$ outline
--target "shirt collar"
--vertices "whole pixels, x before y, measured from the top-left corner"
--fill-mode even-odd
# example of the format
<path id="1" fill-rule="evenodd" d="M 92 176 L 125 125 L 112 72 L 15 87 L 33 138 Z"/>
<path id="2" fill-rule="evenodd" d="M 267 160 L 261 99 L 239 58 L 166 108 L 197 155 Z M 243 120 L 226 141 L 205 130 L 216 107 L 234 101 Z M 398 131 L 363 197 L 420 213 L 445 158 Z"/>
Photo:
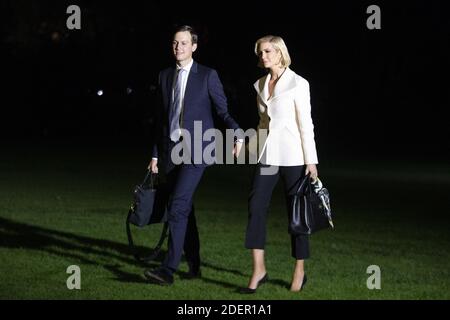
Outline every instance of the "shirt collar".
<path id="1" fill-rule="evenodd" d="M 180 71 L 178 70 L 183 69 L 189 73 L 194 61 L 192 58 L 191 60 L 186 66 L 182 67 L 180 67 L 177 63 L 176 66 L 176 71 Z"/>

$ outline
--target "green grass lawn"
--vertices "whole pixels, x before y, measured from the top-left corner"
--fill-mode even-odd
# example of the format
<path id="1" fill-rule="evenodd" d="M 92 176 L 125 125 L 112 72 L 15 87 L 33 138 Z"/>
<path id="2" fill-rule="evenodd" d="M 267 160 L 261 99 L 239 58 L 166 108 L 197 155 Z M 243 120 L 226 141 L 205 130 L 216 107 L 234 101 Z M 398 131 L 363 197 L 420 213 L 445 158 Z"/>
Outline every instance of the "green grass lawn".
<path id="1" fill-rule="evenodd" d="M 247 198 L 252 170 L 249 166 L 215 166 L 208 169 L 196 195 L 196 213 L 200 233 L 203 278 L 194 280 L 183 279 L 183 273 L 187 271 L 187 264 L 182 262 L 172 287 L 164 287 L 148 284 L 143 277 L 145 265 L 135 262 L 127 246 L 124 222 L 132 197 L 132 189 L 144 176 L 148 152 L 136 149 L 54 147 L 9 147 L 0 161 L 0 299 L 302 299 L 450 299 L 449 203 L 450 171 L 448 165 L 404 164 L 400 161 L 387 165 L 379 162 L 355 161 L 351 163 L 323 160 L 319 168 L 322 180 L 331 193 L 336 229 L 319 232 L 311 237 L 311 258 L 305 263 L 309 281 L 302 293 L 291 293 L 287 290 L 294 264 L 290 254 L 290 241 L 287 232 L 287 218 L 280 184 L 273 196 L 268 223 L 268 240 L 266 248 L 266 260 L 270 281 L 251 296 L 242 296 L 235 290 L 246 285 L 251 272 L 251 255 L 243 246 L 247 216 Z M 160 224 L 141 229 L 133 228 L 138 244 L 148 250 L 157 240 Z M 381 290 L 369 290 L 365 284 L 369 275 L 366 271 L 369 265 L 378 265 L 381 270 Z M 66 268 L 77 264 L 81 269 L 81 290 L 68 290 Z"/>

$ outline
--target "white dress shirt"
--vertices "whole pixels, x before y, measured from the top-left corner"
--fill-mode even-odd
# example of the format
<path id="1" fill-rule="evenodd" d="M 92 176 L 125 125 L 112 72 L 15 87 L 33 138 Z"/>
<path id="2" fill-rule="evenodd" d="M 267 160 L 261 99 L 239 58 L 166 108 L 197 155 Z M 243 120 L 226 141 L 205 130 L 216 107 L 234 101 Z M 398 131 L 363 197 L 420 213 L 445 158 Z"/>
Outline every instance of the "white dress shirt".
<path id="1" fill-rule="evenodd" d="M 177 81 L 177 75 L 179 75 L 178 71 L 183 68 L 186 72 L 180 76 L 184 77 L 183 78 L 181 84 L 181 94 L 180 99 L 181 107 L 184 108 L 184 99 L 187 81 L 191 67 L 192 67 L 194 61 L 192 58 L 191 60 L 186 66 L 182 67 L 178 65 L 176 65 L 176 67 L 172 89 L 172 103 L 174 94 L 173 89 L 174 88 Z"/>

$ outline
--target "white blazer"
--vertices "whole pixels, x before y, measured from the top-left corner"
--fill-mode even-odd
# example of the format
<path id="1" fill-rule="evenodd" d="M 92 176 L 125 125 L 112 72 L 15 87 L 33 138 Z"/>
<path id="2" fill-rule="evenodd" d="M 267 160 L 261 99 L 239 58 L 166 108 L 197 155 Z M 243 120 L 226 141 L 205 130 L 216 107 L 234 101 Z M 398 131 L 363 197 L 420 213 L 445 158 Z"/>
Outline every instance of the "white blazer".
<path id="1" fill-rule="evenodd" d="M 249 148 L 250 152 L 256 153 L 256 145 L 258 145 L 258 162 L 269 165 L 284 166 L 295 166 L 307 164 L 317 164 L 318 160 L 314 138 L 314 128 L 311 116 L 311 111 L 309 85 L 308 81 L 298 75 L 288 67 L 278 81 L 274 88 L 273 95 L 269 98 L 269 93 L 268 84 L 271 77 L 270 73 L 256 81 L 254 85 L 257 92 L 257 103 L 260 119 L 258 127 L 258 132 L 262 129 L 268 130 L 268 134 L 265 139 L 259 135 L 260 139 L 250 139 Z"/>

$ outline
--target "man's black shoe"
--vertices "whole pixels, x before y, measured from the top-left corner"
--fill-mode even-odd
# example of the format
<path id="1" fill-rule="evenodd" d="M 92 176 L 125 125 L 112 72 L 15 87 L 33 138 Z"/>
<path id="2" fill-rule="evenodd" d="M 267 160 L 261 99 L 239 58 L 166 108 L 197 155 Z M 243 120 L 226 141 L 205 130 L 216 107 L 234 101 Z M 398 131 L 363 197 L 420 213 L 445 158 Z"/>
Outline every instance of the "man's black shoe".
<path id="1" fill-rule="evenodd" d="M 173 275 L 167 270 L 161 267 L 152 270 L 146 269 L 144 272 L 144 276 L 149 280 L 154 283 L 161 285 L 169 285 L 173 284 L 174 280 Z"/>
<path id="2" fill-rule="evenodd" d="M 199 278 L 201 277 L 200 262 L 198 258 L 195 262 L 189 261 L 188 262 L 188 271 L 185 277 L 187 279 L 194 279 Z"/>
<path id="3" fill-rule="evenodd" d="M 192 270 L 189 270 L 184 277 L 186 279 L 194 279 L 201 278 L 201 270 L 199 269 L 195 270 L 196 271 Z"/>

